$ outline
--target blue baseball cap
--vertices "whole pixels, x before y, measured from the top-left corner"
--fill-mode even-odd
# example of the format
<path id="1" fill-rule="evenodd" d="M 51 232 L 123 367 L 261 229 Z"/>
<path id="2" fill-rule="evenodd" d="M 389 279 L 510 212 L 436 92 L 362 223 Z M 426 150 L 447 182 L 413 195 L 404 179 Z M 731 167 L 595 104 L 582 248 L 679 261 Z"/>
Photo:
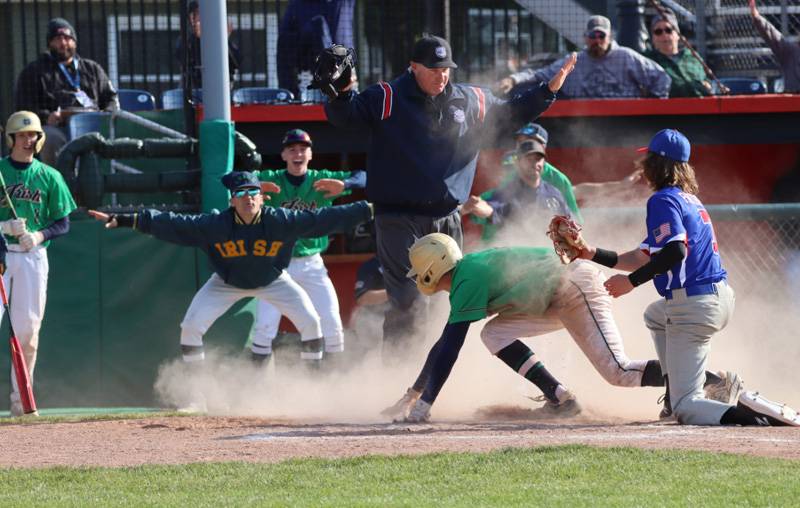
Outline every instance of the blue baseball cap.
<path id="1" fill-rule="evenodd" d="M 676 130 L 672 129 L 663 129 L 654 136 L 647 147 L 638 148 L 637 152 L 652 152 L 677 162 L 688 162 L 691 154 L 691 145 L 689 141 L 683 134 Z"/>
<path id="2" fill-rule="evenodd" d="M 255 173 L 244 171 L 236 171 L 224 175 L 221 180 L 225 187 L 232 192 L 244 189 L 256 188 L 261 189 L 261 183 Z"/>
<path id="3" fill-rule="evenodd" d="M 312 141 L 310 135 L 306 131 L 299 129 L 292 129 L 287 132 L 284 137 L 282 141 L 282 146 L 285 147 L 292 144 L 300 143 L 304 144 L 308 146 L 313 146 Z"/>
<path id="4" fill-rule="evenodd" d="M 548 132 L 540 125 L 536 123 L 530 122 L 522 127 L 513 134 L 516 136 L 524 136 L 536 138 L 540 143 L 546 146 L 548 142 Z"/>

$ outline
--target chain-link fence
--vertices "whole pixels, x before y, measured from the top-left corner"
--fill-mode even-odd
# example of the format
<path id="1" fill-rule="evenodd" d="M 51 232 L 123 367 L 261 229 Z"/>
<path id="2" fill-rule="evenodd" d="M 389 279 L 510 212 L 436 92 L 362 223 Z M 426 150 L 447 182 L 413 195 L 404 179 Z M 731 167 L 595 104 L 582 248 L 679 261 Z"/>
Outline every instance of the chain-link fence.
<path id="1" fill-rule="evenodd" d="M 666 5 L 674 3 L 680 20 L 693 27 L 693 38 L 698 48 L 706 57 L 709 64 L 719 76 L 750 76 L 758 78 L 771 90 L 781 92 L 783 84 L 780 80 L 780 68 L 768 44 L 756 28 L 747 0 L 671 0 L 662 2 Z M 795 0 L 758 0 L 756 5 L 759 13 L 765 20 L 783 34 L 784 38 L 788 41 L 796 43 L 800 40 L 800 4 Z M 698 28 L 705 27 L 704 31 Z"/>

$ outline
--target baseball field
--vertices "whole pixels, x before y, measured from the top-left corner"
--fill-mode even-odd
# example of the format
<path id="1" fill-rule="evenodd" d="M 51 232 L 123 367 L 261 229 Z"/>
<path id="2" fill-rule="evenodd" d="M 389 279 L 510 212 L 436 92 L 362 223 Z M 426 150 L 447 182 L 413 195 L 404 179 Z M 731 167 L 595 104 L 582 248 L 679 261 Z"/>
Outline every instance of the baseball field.
<path id="1" fill-rule="evenodd" d="M 191 506 L 247 505 L 256 506 L 514 506 L 794 506 L 800 495 L 800 436 L 792 428 L 705 428 L 646 422 L 609 422 L 589 417 L 557 422 L 532 420 L 528 409 L 508 407 L 485 408 L 467 421 L 442 421 L 419 425 L 382 423 L 332 424 L 275 419 L 135 414 L 83 419 L 43 416 L 34 421 L 7 418 L 0 427 L 3 437 L 0 506 L 120 506 L 124 505 Z"/>

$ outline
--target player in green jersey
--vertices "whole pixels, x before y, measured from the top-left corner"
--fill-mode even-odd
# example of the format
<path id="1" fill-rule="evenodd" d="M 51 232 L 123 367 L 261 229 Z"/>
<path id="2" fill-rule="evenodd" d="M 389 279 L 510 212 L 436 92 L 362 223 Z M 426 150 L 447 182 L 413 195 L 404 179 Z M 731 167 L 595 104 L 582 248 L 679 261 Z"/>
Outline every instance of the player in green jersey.
<path id="1" fill-rule="evenodd" d="M 33 158 L 44 146 L 45 136 L 38 115 L 27 111 L 18 111 L 9 117 L 6 127 L 6 141 L 11 151 L 10 156 L 0 160 L 1 185 L 6 188 L 0 200 L 0 228 L 8 244 L 7 269 L 3 277 L 9 291 L 11 320 L 21 345 L 32 382 L 37 353 L 39 332 L 44 315 L 49 267 L 46 248 L 51 240 L 69 232 L 69 215 L 76 207 L 65 181 L 59 171 Z M 12 415 L 22 415 L 22 407 L 15 377 L 11 375 L 12 389 L 10 397 Z"/>
<path id="2" fill-rule="evenodd" d="M 287 132 L 283 139 L 281 157 L 286 163 L 286 169 L 260 171 L 259 179 L 270 184 L 270 205 L 295 210 L 314 210 L 331 206 L 334 199 L 350 193 L 350 189 L 364 186 L 366 176 L 363 171 L 356 172 L 317 170 L 307 168 L 312 157 L 312 141 L 308 133 L 297 128 Z M 325 354 L 338 353 L 344 351 L 344 336 L 337 295 L 321 256 L 328 247 L 329 241 L 327 236 L 313 238 L 300 238 L 293 249 L 291 261 L 286 271 L 307 293 L 319 317 L 325 344 Z M 277 335 L 281 314 L 277 307 L 262 300 L 258 308 L 252 346 L 254 352 L 261 355 L 271 354 L 273 338 Z"/>
<path id="3" fill-rule="evenodd" d="M 463 256 L 456 242 L 446 234 L 434 233 L 420 238 L 409 250 L 411 269 L 407 275 L 414 278 L 421 292 L 430 295 L 439 291 L 448 291 L 451 308 L 447 324 L 439 340 L 431 349 L 422 372 L 410 391 L 422 395 L 410 405 L 406 421 L 426 421 L 431 407 L 454 365 L 471 323 L 494 315 L 480 332 L 482 340 L 489 351 L 540 389 L 546 401 L 543 412 L 549 415 L 560 416 L 577 414 L 580 410 L 573 394 L 548 371 L 533 351 L 520 341 L 519 337 L 534 337 L 565 328 L 598 372 L 612 385 L 631 387 L 664 385 L 659 360 L 631 360 L 626 356 L 620 333 L 611 312 L 611 299 L 603 286 L 604 275 L 590 263 L 581 260 L 564 267 L 551 250 L 539 248 L 510 248 L 490 249 Z"/>

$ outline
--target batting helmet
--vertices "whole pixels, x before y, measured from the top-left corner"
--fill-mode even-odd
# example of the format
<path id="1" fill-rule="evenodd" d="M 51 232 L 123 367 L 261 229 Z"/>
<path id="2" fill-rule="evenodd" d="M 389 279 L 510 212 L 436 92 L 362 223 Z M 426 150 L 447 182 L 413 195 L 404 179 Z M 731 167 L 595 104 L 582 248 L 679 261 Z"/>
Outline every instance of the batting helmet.
<path id="1" fill-rule="evenodd" d="M 441 277 L 454 268 L 458 262 L 463 256 L 460 248 L 453 238 L 443 233 L 431 233 L 417 240 L 409 250 L 409 259 L 412 267 L 406 275 L 410 278 L 416 278 L 416 284 L 421 293 L 428 295 L 433 294 Z"/>
<path id="2" fill-rule="evenodd" d="M 8 118 L 6 126 L 6 141 L 9 148 L 13 148 L 14 142 L 14 134 L 21 132 L 35 132 L 39 134 L 35 147 L 36 154 L 40 152 L 45 142 L 45 134 L 42 128 L 40 120 L 36 114 L 29 111 L 17 111 Z"/>

